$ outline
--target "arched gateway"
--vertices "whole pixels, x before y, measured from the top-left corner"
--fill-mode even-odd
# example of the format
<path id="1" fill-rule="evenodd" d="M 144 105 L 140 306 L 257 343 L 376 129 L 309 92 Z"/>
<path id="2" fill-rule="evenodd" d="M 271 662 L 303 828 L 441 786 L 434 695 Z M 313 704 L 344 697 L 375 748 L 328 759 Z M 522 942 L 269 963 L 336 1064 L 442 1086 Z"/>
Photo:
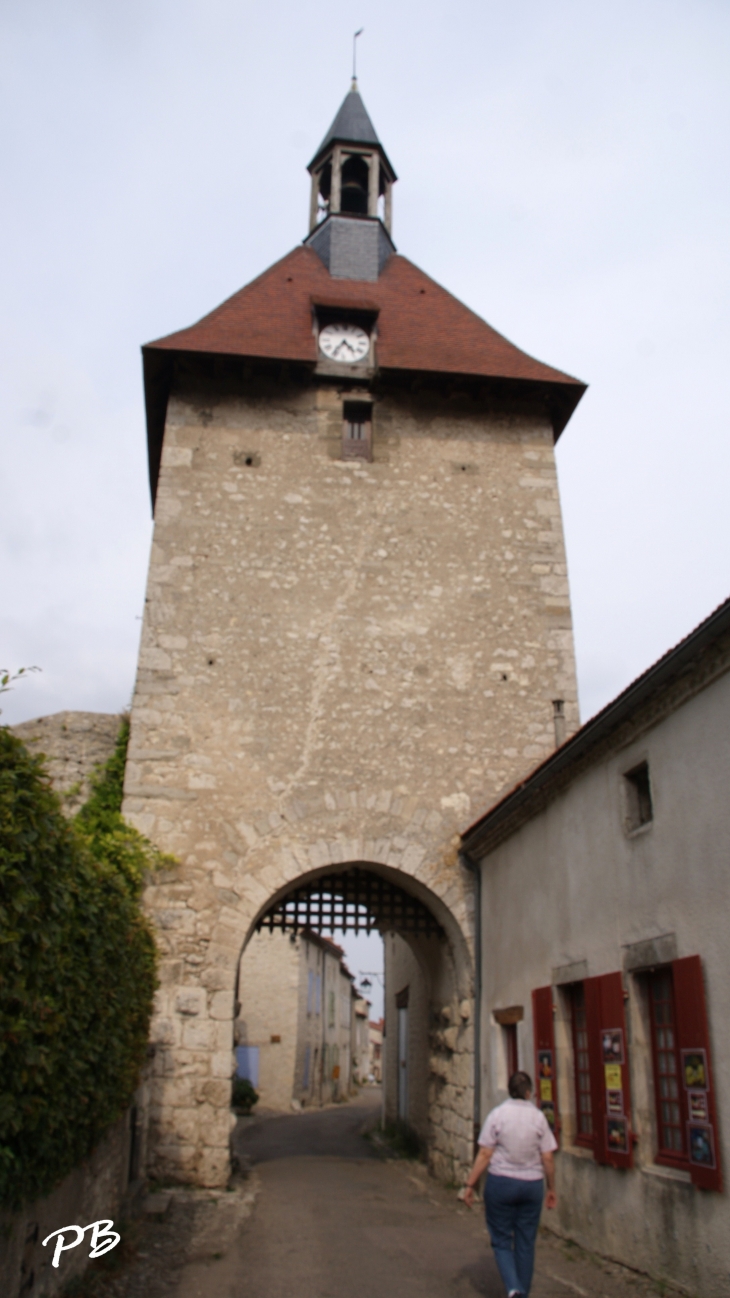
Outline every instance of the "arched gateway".
<path id="1" fill-rule="evenodd" d="M 391 965 L 418 972 L 422 1012 L 408 1017 L 409 1031 L 424 1033 L 421 1066 L 428 1074 L 428 1137 L 433 1167 L 448 1175 L 471 1154 L 472 879 L 458 856 L 459 829 L 578 722 L 571 627 L 553 446 L 584 390 L 581 384 L 520 352 L 395 250 L 391 231 L 393 170 L 354 85 L 312 162 L 311 230 L 303 244 L 195 326 L 143 348 L 155 528 L 125 784 L 125 815 L 179 862 L 150 883 L 145 901 L 157 927 L 162 960 L 147 1092 L 149 1173 L 216 1185 L 228 1177 L 234 999 L 240 954 L 259 918 L 315 876 L 354 870 L 398 885 L 437 921 L 431 937 L 375 916 L 392 938 Z"/>

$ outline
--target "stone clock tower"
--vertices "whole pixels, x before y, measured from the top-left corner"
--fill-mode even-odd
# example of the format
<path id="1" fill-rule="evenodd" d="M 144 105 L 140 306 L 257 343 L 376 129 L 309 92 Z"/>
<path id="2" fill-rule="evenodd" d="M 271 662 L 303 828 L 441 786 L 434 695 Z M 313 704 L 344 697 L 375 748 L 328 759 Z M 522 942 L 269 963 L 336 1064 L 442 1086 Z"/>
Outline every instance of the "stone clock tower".
<path id="1" fill-rule="evenodd" d="M 146 893 L 162 954 L 149 1099 L 148 1170 L 209 1185 L 227 1178 L 233 1031 L 240 955 L 256 924 L 279 922 L 294 891 L 354 878 L 376 880 L 366 903 L 381 931 L 402 933 L 421 972 L 421 1029 L 411 1000 L 411 1018 L 427 1086 L 412 1122 L 423 1129 L 437 1172 L 469 1159 L 472 1112 L 470 999 L 473 990 L 472 879 L 458 857 L 459 832 L 578 725 L 569 597 L 553 447 L 585 390 L 583 384 L 521 352 L 394 248 L 392 227 L 394 171 L 354 83 L 313 161 L 309 229 L 304 242 L 196 324 L 143 348 L 154 534 L 125 789 L 125 815 L 180 864 L 154 879 Z M 434 928 L 409 931 L 404 897 L 433 917 Z"/>

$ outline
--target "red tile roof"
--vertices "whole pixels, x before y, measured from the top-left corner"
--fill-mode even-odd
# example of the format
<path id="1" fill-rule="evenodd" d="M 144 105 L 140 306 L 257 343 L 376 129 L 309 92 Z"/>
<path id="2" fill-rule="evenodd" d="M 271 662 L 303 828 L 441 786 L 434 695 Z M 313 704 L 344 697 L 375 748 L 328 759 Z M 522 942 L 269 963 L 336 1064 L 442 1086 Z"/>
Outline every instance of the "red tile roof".
<path id="1" fill-rule="evenodd" d="M 378 312 L 377 360 L 381 370 L 429 371 L 571 386 L 577 403 L 586 387 L 579 381 L 536 360 L 521 351 L 408 260 L 394 253 L 376 283 L 334 279 L 313 249 L 301 245 L 196 324 L 149 344 L 145 349 L 231 355 L 315 363 L 318 358 L 312 327 L 312 305 L 325 305 Z"/>
<path id="2" fill-rule="evenodd" d="M 333 278 L 313 249 L 302 244 L 196 324 L 143 347 L 150 483 L 154 503 L 174 357 L 179 354 L 227 356 L 300 363 L 313 370 L 318 359 L 312 321 L 313 305 L 373 312 L 377 317 L 377 363 L 381 373 L 392 371 L 469 376 L 512 389 L 536 389 L 550 416 L 556 441 L 585 391 L 585 385 L 522 352 L 407 259 L 393 253 L 376 283 Z"/>

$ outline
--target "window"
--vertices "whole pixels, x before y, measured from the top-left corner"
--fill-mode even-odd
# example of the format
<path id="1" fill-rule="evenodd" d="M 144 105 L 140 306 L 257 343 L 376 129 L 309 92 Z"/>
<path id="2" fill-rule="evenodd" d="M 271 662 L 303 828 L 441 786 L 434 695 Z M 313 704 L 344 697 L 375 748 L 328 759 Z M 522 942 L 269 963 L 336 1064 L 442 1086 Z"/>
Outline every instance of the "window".
<path id="1" fill-rule="evenodd" d="M 335 992 L 330 990 L 328 993 L 328 1025 L 331 1029 L 335 1027 Z"/>
<path id="2" fill-rule="evenodd" d="M 658 1154 L 680 1160 L 686 1157 L 682 1096 L 672 973 L 670 969 L 664 968 L 649 974 L 649 990 L 652 1044 L 658 1129 Z"/>
<path id="3" fill-rule="evenodd" d="M 343 436 L 342 459 L 347 460 L 363 460 L 369 462 L 372 458 L 372 407 L 369 403 L 359 402 L 345 402 L 343 406 Z"/>
<path id="4" fill-rule="evenodd" d="M 589 1052 L 589 1046 L 584 987 L 583 983 L 577 983 L 570 987 L 570 1002 L 574 1066 L 576 1120 L 576 1143 L 592 1147 L 594 1142 L 594 1129 Z"/>
<path id="5" fill-rule="evenodd" d="M 653 810 L 648 763 L 645 761 L 624 774 L 624 785 L 626 798 L 627 818 L 627 827 L 630 832 L 636 830 L 649 823 L 653 820 Z"/>

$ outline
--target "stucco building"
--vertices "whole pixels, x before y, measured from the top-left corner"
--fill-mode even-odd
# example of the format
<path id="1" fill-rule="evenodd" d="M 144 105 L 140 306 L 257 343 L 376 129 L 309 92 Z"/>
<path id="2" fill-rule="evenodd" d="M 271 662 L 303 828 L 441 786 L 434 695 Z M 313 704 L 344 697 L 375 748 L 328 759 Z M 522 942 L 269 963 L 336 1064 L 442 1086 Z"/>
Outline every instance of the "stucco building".
<path id="1" fill-rule="evenodd" d="M 257 1089 L 262 1107 L 287 1110 L 294 1100 L 298 1106 L 314 1106 L 348 1097 L 350 1091 L 354 1008 L 353 980 L 344 962 L 342 948 L 329 939 L 310 932 L 286 935 L 279 931 L 254 933 L 241 960 L 234 1032 L 238 1076 L 247 1077 Z"/>
<path id="2" fill-rule="evenodd" d="M 730 1157 L 730 1115 L 724 1089 L 730 1073 L 730 946 L 726 935 L 730 902 L 730 600 L 595 717 L 464 835 L 463 846 L 477 866 L 481 895 L 480 1117 L 505 1097 L 508 1072 L 518 1063 L 536 1076 L 539 1101 L 558 1134 L 557 1181 L 560 1206 L 547 1223 L 584 1246 L 708 1298 L 726 1294 L 730 1285 L 730 1209 L 723 1185 Z"/>
<path id="3" fill-rule="evenodd" d="M 458 830 L 485 792 L 498 796 L 578 724 L 570 608 L 553 448 L 585 389 L 583 384 L 521 352 L 394 248 L 392 206 L 395 172 L 354 85 L 313 159 L 310 227 L 303 243 L 197 324 L 143 348 L 150 471 L 155 520 L 123 806 L 129 820 L 179 861 L 179 867 L 149 884 L 145 900 L 158 932 L 163 962 L 153 1035 L 150 1174 L 220 1185 L 228 1176 L 234 1005 L 240 957 L 257 926 L 330 929 L 317 901 L 325 875 L 330 896 L 349 897 L 345 924 L 376 925 L 418 951 L 421 1015 L 410 1023 L 432 1077 L 424 1125 L 433 1169 L 451 1178 L 471 1157 L 471 1024 L 457 1009 L 473 995 L 473 882 L 458 858 Z M 443 1037 L 431 1049 L 429 1015 L 451 1005 L 456 1049 Z"/>
<path id="4" fill-rule="evenodd" d="M 369 1022 L 369 1075 L 378 1083 L 382 1082 L 382 1075 L 384 1036 L 383 1037 L 384 1019 Z"/>
<path id="5" fill-rule="evenodd" d="M 371 1004 L 366 998 L 355 995 L 353 998 L 352 1013 L 352 1080 L 359 1085 L 366 1083 L 370 1072 L 369 1055 L 369 1015 Z"/>

